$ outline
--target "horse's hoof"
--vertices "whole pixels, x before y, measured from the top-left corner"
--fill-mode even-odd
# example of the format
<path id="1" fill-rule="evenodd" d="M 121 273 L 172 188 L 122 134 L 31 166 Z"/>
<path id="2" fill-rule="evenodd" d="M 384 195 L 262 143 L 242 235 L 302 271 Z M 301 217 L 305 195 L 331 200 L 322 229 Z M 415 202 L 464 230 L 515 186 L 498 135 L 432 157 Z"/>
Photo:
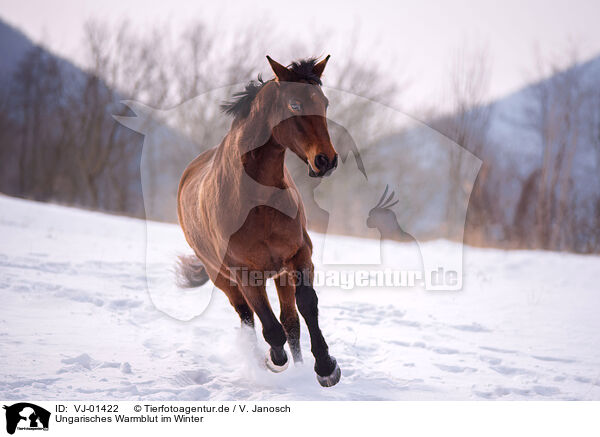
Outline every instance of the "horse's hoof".
<path id="1" fill-rule="evenodd" d="M 317 379 L 321 386 L 326 387 L 331 387 L 335 385 L 340 381 L 341 377 L 341 370 L 339 366 L 333 357 L 331 358 L 335 363 L 335 367 L 333 371 L 330 375 L 326 376 L 321 376 L 317 374 Z"/>
<path id="2" fill-rule="evenodd" d="M 268 350 L 266 354 L 265 360 L 265 364 L 268 369 L 275 373 L 279 373 L 285 371 L 288 367 L 289 363 L 289 359 L 285 359 L 287 360 L 286 361 L 283 365 L 278 365 L 273 362 L 271 357 L 270 350 Z M 285 355 L 285 350 L 284 353 Z M 287 354 L 286 357 L 287 358 Z"/>

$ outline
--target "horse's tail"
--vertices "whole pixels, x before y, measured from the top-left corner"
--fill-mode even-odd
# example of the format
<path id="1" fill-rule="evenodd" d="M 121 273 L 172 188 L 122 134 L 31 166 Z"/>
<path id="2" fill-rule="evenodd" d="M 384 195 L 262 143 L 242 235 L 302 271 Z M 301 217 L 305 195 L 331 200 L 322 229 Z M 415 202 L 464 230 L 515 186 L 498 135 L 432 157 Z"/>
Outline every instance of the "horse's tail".
<path id="1" fill-rule="evenodd" d="M 206 283 L 209 279 L 208 273 L 199 258 L 194 255 L 188 255 L 184 256 L 179 256 L 177 266 L 177 285 L 182 288 L 193 288 L 198 287 Z"/>

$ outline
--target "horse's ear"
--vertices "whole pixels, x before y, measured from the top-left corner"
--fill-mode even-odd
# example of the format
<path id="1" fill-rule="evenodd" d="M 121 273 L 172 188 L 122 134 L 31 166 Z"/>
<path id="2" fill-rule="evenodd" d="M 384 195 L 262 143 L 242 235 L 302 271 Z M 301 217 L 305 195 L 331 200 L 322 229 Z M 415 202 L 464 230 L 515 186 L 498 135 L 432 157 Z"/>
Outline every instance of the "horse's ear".
<path id="1" fill-rule="evenodd" d="M 276 76 L 279 81 L 291 81 L 292 77 L 292 72 L 282 65 L 275 61 L 269 56 L 266 56 L 272 69 Z"/>
<path id="2" fill-rule="evenodd" d="M 331 55 L 327 55 L 323 60 L 316 64 L 313 68 L 313 72 L 316 76 L 320 78 L 328 61 Z"/>

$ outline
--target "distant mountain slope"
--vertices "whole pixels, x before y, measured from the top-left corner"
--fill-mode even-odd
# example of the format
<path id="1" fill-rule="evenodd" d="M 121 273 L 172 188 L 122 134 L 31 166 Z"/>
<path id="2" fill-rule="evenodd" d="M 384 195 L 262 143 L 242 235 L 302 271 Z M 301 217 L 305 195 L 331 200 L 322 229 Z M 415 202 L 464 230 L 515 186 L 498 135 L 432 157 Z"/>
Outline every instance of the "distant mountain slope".
<path id="1" fill-rule="evenodd" d="M 600 251 L 600 237 L 596 218 L 600 207 L 600 56 L 565 70 L 557 70 L 550 75 L 484 107 L 475 108 L 463 114 L 453 114 L 429 120 L 428 124 L 448 135 L 483 161 L 482 171 L 475 186 L 474 193 L 485 198 L 471 198 L 469 215 L 475 212 L 480 215 L 473 225 L 483 229 L 487 239 L 483 244 L 506 244 L 529 247 L 540 247 L 535 243 L 523 243 L 524 236 L 533 233 L 535 211 L 539 206 L 540 195 L 547 195 L 548 222 L 566 210 L 572 223 L 559 223 L 561 235 L 548 242 L 546 248 L 581 251 Z M 377 153 L 382 157 L 381 178 L 393 171 L 397 161 L 404 164 L 407 158 L 397 153 L 401 146 L 411 143 L 416 152 L 428 144 L 426 133 L 414 130 L 390 136 L 376 145 Z M 460 125 L 470 118 L 475 119 L 478 112 L 490 114 L 477 150 L 468 144 L 461 144 L 461 138 L 468 138 L 478 127 Z M 438 210 L 449 201 L 447 196 L 431 197 Z M 442 162 L 437 169 L 438 174 L 447 175 L 450 169 Z M 446 217 L 439 217 L 437 222 L 428 222 L 435 227 L 442 228 Z M 546 178 L 546 193 L 539 194 L 541 178 Z M 413 219 L 423 224 L 432 217 L 417 216 Z M 453 134 L 453 126 L 460 126 L 458 133 Z M 413 170 L 422 171 L 417 164 Z M 448 162 L 449 156 L 441 159 Z M 447 183 L 452 181 L 446 176 Z"/>
<path id="2" fill-rule="evenodd" d="M 29 50 L 34 47 L 33 42 L 22 33 L 0 19 L 0 53 L 2 57 L 2 62 L 0 62 L 0 86 L 5 86 L 6 82 L 14 72 L 18 63 Z"/>
<path id="3" fill-rule="evenodd" d="M 139 135 L 120 125 L 112 118 L 113 114 L 125 114 L 128 110 L 120 103 L 124 96 L 111 88 L 101 79 L 34 43 L 20 31 L 0 20 L 0 138 L 0 191 L 11 195 L 46 201 L 53 201 L 90 208 L 141 216 L 143 208 L 139 174 L 141 139 Z"/>
<path id="4" fill-rule="evenodd" d="M 502 99 L 493 104 L 488 135 L 489 146 L 487 159 L 497 170 L 489 183 L 500 186 L 498 202 L 502 204 L 514 232 L 524 237 L 535 230 L 535 217 L 541 210 L 549 226 L 542 232 L 549 235 L 547 245 L 554 249 L 566 249 L 580 251 L 598 251 L 600 234 L 598 217 L 600 205 L 600 56 L 565 70 L 555 71 L 552 75 Z"/>
<path id="5" fill-rule="evenodd" d="M 79 82 L 84 80 L 87 74 L 68 60 L 49 51 L 43 45 L 39 46 L 18 29 L 5 22 L 0 17 L 0 56 L 2 56 L 2 61 L 0 64 L 0 87 L 4 88 L 11 85 L 14 78 L 13 76 L 18 69 L 19 65 L 32 50 L 36 48 L 40 50 L 47 56 L 56 61 L 61 68 L 71 75 L 71 80 L 75 80 Z"/>
<path id="6" fill-rule="evenodd" d="M 527 174 L 541 158 L 542 145 L 539 133 L 532 128 L 530 119 L 537 90 L 541 87 L 547 87 L 561 75 L 572 74 L 574 79 L 578 80 L 578 85 L 585 88 L 593 88 L 600 89 L 600 55 L 563 72 L 557 72 L 551 76 L 527 86 L 507 96 L 492 103 L 491 122 L 489 132 L 490 139 L 499 146 L 496 150 L 498 158 L 510 156 L 522 158 L 518 162 L 519 170 Z M 578 161 L 582 173 L 587 173 L 591 168 L 592 162 L 589 158 L 594 154 L 593 146 L 584 133 L 581 137 L 581 147 L 577 152 Z M 595 105 L 600 106 L 600 102 L 592 97 L 589 102 L 581 102 L 586 111 L 586 105 Z"/>

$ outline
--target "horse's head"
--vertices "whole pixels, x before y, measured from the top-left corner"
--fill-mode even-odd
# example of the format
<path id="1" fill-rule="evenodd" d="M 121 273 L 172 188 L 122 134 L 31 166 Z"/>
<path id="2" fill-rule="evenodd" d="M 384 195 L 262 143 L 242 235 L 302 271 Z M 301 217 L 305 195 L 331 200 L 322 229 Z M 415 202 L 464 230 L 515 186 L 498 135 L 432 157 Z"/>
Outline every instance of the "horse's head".
<path id="1" fill-rule="evenodd" d="M 333 146 L 328 132 L 326 114 L 328 101 L 321 88 L 321 77 L 329 56 L 317 63 L 315 59 L 306 60 L 294 63 L 288 68 L 266 56 L 276 76 L 276 80 L 271 83 L 267 92 L 273 99 L 273 105 L 271 109 L 271 115 L 276 122 L 273 127 L 272 134 L 275 141 L 285 147 L 291 150 L 309 165 L 309 175 L 313 177 L 320 177 L 328 175 L 337 167 L 338 157 L 336 150 Z"/>
<path id="2" fill-rule="evenodd" d="M 398 199 L 394 201 L 394 191 L 387 196 L 389 187 L 387 185 L 384 192 L 376 206 L 371 209 L 366 223 L 369 228 L 377 228 L 380 232 L 385 233 L 398 227 L 395 213 L 390 208 L 398 203 Z"/>

